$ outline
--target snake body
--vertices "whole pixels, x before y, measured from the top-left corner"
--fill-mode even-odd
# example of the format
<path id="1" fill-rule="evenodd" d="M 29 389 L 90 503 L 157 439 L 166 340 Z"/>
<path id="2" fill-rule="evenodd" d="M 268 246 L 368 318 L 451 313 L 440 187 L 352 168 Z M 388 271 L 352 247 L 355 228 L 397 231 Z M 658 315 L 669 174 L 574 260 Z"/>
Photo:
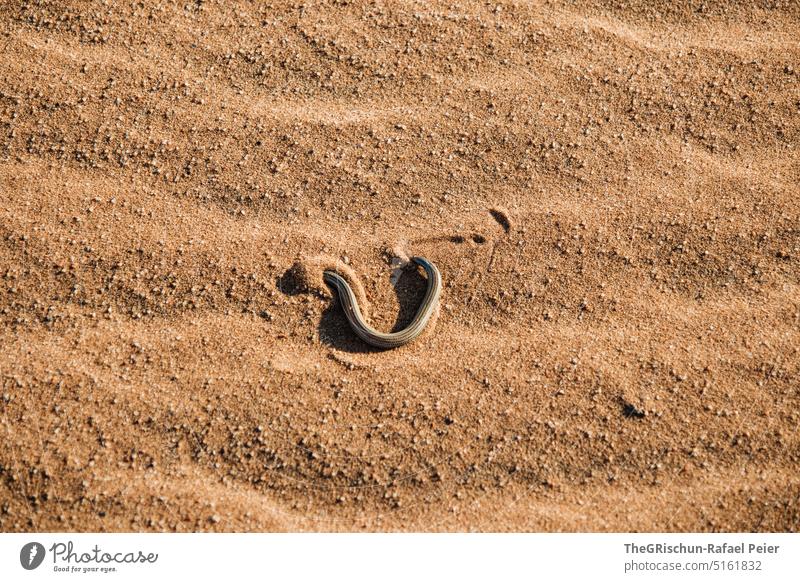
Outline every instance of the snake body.
<path id="1" fill-rule="evenodd" d="M 442 284 L 441 274 L 435 265 L 422 257 L 414 257 L 410 259 L 425 270 L 427 278 L 427 288 L 424 298 L 413 319 L 407 327 L 402 330 L 391 333 L 380 332 L 369 325 L 364 319 L 358 304 L 357 299 L 350 285 L 340 274 L 333 270 L 325 270 L 323 274 L 324 281 L 336 290 L 346 317 L 350 326 L 359 337 L 372 346 L 384 349 L 395 348 L 410 342 L 420 335 L 436 309 L 441 294 Z"/>

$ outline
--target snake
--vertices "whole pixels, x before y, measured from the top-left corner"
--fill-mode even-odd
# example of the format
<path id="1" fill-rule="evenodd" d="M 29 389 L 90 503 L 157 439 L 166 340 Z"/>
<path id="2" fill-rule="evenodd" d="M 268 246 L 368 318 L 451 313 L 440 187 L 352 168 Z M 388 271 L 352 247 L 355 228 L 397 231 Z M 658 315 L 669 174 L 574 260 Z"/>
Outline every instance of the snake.
<path id="1" fill-rule="evenodd" d="M 402 330 L 390 333 L 381 332 L 373 328 L 365 321 L 358 304 L 355 294 L 347 280 L 334 270 L 328 269 L 323 272 L 323 280 L 336 291 L 348 322 L 353 331 L 363 340 L 371 346 L 383 349 L 390 349 L 404 345 L 414 340 L 421 334 L 437 308 L 442 290 L 442 279 L 439 270 L 433 263 L 422 257 L 411 257 L 412 261 L 424 269 L 427 279 L 427 287 L 423 300 L 411 322 Z"/>

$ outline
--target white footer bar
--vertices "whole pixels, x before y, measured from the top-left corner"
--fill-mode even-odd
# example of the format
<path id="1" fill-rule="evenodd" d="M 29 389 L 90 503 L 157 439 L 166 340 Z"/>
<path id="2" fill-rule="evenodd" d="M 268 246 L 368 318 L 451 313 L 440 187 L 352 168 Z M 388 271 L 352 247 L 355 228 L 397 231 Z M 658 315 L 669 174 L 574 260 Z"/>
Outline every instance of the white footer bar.
<path id="1" fill-rule="evenodd" d="M 555 579 L 612 580 L 795 580 L 800 580 L 800 534 L 41 534 L 0 534 L 0 580 L 166 580 L 185 579 L 187 575 L 238 580 L 388 581 L 451 580 L 551 580 Z"/>

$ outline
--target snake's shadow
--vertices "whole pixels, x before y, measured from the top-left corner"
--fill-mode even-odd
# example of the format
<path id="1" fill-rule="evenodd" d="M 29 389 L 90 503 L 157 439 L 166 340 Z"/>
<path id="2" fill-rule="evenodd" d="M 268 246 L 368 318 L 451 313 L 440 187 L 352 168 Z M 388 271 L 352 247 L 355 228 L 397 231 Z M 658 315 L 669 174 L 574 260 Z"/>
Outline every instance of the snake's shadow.
<path id="1" fill-rule="evenodd" d="M 359 338 L 350 327 L 345 316 L 335 292 L 333 292 L 334 298 L 328 307 L 323 311 L 318 329 L 318 335 L 322 343 L 339 350 L 352 353 L 372 353 L 386 351 L 371 346 Z M 427 280 L 416 265 L 410 265 L 403 269 L 402 274 L 393 289 L 397 297 L 399 308 L 394 324 L 389 331 L 393 332 L 402 330 L 410 323 L 418 309 L 423 298 L 427 287 Z M 373 317 L 381 311 L 381 304 L 370 303 L 368 322 L 381 331 L 387 331 L 385 326 L 380 323 L 384 320 Z"/>

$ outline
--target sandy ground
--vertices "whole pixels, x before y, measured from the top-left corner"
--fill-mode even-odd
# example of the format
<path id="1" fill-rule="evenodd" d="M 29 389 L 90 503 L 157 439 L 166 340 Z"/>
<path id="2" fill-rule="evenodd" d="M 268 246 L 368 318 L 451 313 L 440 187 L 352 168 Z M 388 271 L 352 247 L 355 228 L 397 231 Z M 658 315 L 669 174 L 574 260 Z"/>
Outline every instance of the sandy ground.
<path id="1" fill-rule="evenodd" d="M 539 2 L 247 2 L 2 2 L 0 13 L 0 530 L 800 530 L 800 42 L 800 4 L 792 0 L 768 2 Z M 373 323 L 385 330 L 408 322 L 426 285 L 421 272 L 394 269 L 393 258 L 425 255 L 443 272 L 444 294 L 436 323 L 415 343 L 386 353 L 370 349 L 356 339 L 320 277 L 324 263 L 345 262 L 363 283 Z"/>

